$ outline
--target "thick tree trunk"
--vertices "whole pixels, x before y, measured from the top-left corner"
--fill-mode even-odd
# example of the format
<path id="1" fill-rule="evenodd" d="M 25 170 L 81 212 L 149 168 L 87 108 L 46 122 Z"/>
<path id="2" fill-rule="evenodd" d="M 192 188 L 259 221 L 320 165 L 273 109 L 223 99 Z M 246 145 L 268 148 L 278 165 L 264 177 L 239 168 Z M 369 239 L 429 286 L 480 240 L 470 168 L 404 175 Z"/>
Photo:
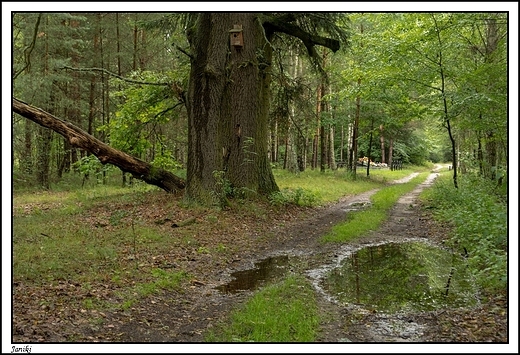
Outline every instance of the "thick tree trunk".
<path id="1" fill-rule="evenodd" d="M 268 124 L 270 69 L 272 50 L 266 39 L 261 23 L 255 19 L 256 14 L 224 13 L 201 13 L 197 17 L 189 37 L 192 57 L 187 107 L 189 120 L 188 135 L 187 197 L 205 203 L 214 202 L 212 194 L 218 182 L 214 175 L 220 171 L 225 171 L 224 177 L 234 187 L 247 191 L 266 195 L 278 190 L 272 173 L 268 155 Z M 233 46 L 230 42 L 231 31 L 235 25 L 242 25 L 243 46 Z"/>
<path id="2" fill-rule="evenodd" d="M 68 140 L 71 146 L 83 149 L 93 154 L 104 164 L 112 164 L 118 167 L 122 170 L 130 173 L 135 177 L 148 183 L 159 187 L 168 192 L 176 192 L 184 189 L 186 183 L 182 179 L 163 169 L 155 168 L 150 164 L 111 147 L 77 127 L 50 114 L 38 108 L 33 107 L 13 97 L 13 111 L 18 114 L 35 122 L 44 127 L 49 128 L 63 136 Z"/>

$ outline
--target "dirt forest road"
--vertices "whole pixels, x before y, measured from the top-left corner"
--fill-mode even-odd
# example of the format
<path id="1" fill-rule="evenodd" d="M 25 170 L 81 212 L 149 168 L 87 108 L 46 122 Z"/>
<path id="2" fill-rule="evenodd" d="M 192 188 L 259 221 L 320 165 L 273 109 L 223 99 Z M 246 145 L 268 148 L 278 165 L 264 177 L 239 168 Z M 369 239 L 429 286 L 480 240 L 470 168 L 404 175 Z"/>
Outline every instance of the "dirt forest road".
<path id="1" fill-rule="evenodd" d="M 105 329 L 103 337 L 125 342 L 183 342 L 196 343 L 203 342 L 203 335 L 220 320 L 224 319 L 229 312 L 251 295 L 253 291 L 230 294 L 223 294 L 214 288 L 230 281 L 232 271 L 251 269 L 254 262 L 278 255 L 299 256 L 299 260 L 304 260 L 305 269 L 309 270 L 336 263 L 342 248 L 357 248 L 375 243 L 397 241 L 409 238 L 424 238 L 439 243 L 445 236 L 445 232 L 420 210 L 417 197 L 422 190 L 432 184 L 437 174 L 434 170 L 424 182 L 400 199 L 391 211 L 389 218 L 382 228 L 359 240 L 340 246 L 334 243 L 327 244 L 319 243 L 319 237 L 328 232 L 332 226 L 344 220 L 346 211 L 356 204 L 368 203 L 375 190 L 344 199 L 332 206 L 314 211 L 312 215 L 285 226 L 273 226 L 275 238 L 265 241 L 254 250 L 246 251 L 234 267 L 223 270 L 209 270 L 186 292 L 166 295 L 139 305 L 130 312 L 112 314 L 111 328 Z M 503 341 L 507 331 L 507 318 L 503 315 L 505 304 L 490 310 L 484 304 L 478 309 L 409 314 L 403 320 L 401 316 L 394 317 L 374 314 L 357 315 L 357 322 L 353 323 L 349 309 L 333 302 L 322 295 L 319 302 L 322 310 L 328 314 L 329 323 L 323 324 L 318 342 L 448 342 L 471 341 Z M 417 175 L 413 174 L 395 183 L 405 182 Z M 478 330 L 471 327 L 477 320 L 481 326 Z"/>
<path id="2" fill-rule="evenodd" d="M 224 293 L 215 288 L 231 282 L 233 272 L 251 269 L 255 263 L 270 257 L 285 255 L 296 260 L 295 270 L 316 282 L 314 271 L 336 265 L 346 252 L 369 245 L 409 239 L 422 239 L 441 244 L 448 230 L 434 221 L 420 206 L 417 197 L 422 190 L 431 185 L 437 175 L 437 171 L 432 171 L 428 178 L 411 192 L 401 197 L 392 210 L 387 221 L 381 228 L 358 240 L 347 243 L 319 243 L 320 237 L 328 232 L 332 226 L 344 220 L 347 212 L 354 207 L 368 203 L 376 190 L 345 198 L 333 205 L 310 210 L 297 218 L 265 224 L 265 238 L 239 233 L 231 236 L 240 248 L 235 259 L 225 263 L 217 261 L 209 254 L 187 259 L 182 267 L 195 278 L 182 290 L 150 295 L 127 310 L 107 311 L 103 313 L 103 322 L 99 325 L 77 320 L 73 329 L 55 329 L 49 326 L 44 341 L 59 342 L 67 341 L 63 334 L 73 333 L 76 341 L 82 342 L 161 343 L 202 343 L 206 332 L 226 318 L 232 310 L 250 297 L 254 290 L 232 293 Z M 332 300 L 317 288 L 320 309 L 325 315 L 326 322 L 322 324 L 317 342 L 328 343 L 447 342 L 507 342 L 507 297 L 499 295 L 473 309 L 420 312 L 394 316 L 353 310 Z M 417 174 L 413 174 L 395 183 L 408 181 Z M 93 319 L 93 314 L 85 314 L 85 319 Z M 242 239 L 247 239 L 247 243 L 242 243 Z"/>

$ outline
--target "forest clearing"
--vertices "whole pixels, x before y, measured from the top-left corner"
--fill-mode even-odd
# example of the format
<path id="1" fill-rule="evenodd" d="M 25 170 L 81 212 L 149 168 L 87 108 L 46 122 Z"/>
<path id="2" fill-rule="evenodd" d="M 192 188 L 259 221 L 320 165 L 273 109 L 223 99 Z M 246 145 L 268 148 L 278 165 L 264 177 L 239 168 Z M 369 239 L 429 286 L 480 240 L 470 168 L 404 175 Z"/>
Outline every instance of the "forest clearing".
<path id="1" fill-rule="evenodd" d="M 159 343 L 227 344 L 234 343 L 307 343 L 330 344 L 426 343 L 435 345 L 491 343 L 501 349 L 518 344 L 510 329 L 517 322 L 511 305 L 511 267 L 517 265 L 512 255 L 509 227 L 509 11 L 483 12 L 352 13 L 332 12 L 34 12 L 12 12 L 12 168 L 11 245 L 12 289 L 10 351 L 24 351 L 22 345 L 70 344 L 84 346 L 134 344 L 137 348 Z"/>

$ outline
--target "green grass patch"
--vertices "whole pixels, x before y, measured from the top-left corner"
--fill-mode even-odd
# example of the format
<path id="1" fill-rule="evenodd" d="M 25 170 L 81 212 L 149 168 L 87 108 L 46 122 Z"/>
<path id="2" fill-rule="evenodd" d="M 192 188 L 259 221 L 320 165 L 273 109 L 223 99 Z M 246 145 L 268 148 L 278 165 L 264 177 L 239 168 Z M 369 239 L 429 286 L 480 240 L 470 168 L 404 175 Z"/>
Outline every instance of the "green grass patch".
<path id="1" fill-rule="evenodd" d="M 372 205 L 367 209 L 360 211 L 348 212 L 346 222 L 335 225 L 332 229 L 331 232 L 321 238 L 321 242 L 344 242 L 358 238 L 371 231 L 377 230 L 386 219 L 389 211 L 401 196 L 413 190 L 419 183 L 423 182 L 429 172 L 423 172 L 405 184 L 395 184 L 381 189 L 374 194 L 371 199 Z"/>
<path id="2" fill-rule="evenodd" d="M 136 285 L 136 290 L 139 295 L 143 297 L 156 293 L 160 290 L 173 290 L 178 288 L 181 282 L 189 276 L 185 272 L 169 271 L 158 268 L 154 268 L 156 269 L 152 269 L 151 274 L 153 278 L 153 281 L 140 284 Z"/>
<path id="3" fill-rule="evenodd" d="M 117 211 L 109 216 L 106 227 L 98 227 L 76 217 L 63 215 L 63 209 L 48 211 L 13 217 L 13 271 L 15 279 L 39 283 L 62 279 L 70 279 L 92 281 L 106 280 L 107 274 L 120 272 L 124 268 L 131 268 L 145 260 L 139 260 L 133 256 L 143 253 L 159 254 L 163 250 L 168 250 L 171 237 L 157 226 L 150 226 L 142 225 L 138 222 L 134 225 L 128 225 L 128 221 L 123 220 L 125 213 Z"/>
<path id="4" fill-rule="evenodd" d="M 131 288 L 124 289 L 119 292 L 119 296 L 122 300 L 119 307 L 123 310 L 128 310 L 141 299 L 145 298 L 151 295 L 156 294 L 164 290 L 179 290 L 182 283 L 190 277 L 185 271 L 174 271 L 164 270 L 160 268 L 154 268 L 150 272 L 143 276 L 147 279 L 151 279 L 151 281 L 145 281 L 137 283 Z"/>
<path id="5" fill-rule="evenodd" d="M 232 312 L 229 321 L 218 326 L 216 330 L 210 331 L 205 337 L 205 341 L 210 342 L 311 342 L 315 341 L 319 325 L 318 307 L 312 285 L 301 276 L 290 276 L 282 282 L 268 286 L 258 292 L 240 308 Z"/>
<path id="6" fill-rule="evenodd" d="M 277 169 L 273 171 L 277 183 L 281 191 L 270 196 L 270 200 L 275 205 L 295 204 L 302 206 L 313 206 L 332 202 L 336 202 L 342 197 L 349 195 L 353 195 L 368 191 L 372 189 L 379 188 L 394 180 L 402 178 L 409 175 L 415 171 L 427 169 L 426 168 L 412 167 L 415 169 L 405 169 L 392 171 L 388 169 L 372 169 L 369 177 L 366 177 L 366 170 L 357 169 L 357 176 L 354 180 L 351 175 L 344 169 L 332 171 L 328 170 L 323 173 L 317 170 L 308 170 L 295 174 L 285 170 Z"/>

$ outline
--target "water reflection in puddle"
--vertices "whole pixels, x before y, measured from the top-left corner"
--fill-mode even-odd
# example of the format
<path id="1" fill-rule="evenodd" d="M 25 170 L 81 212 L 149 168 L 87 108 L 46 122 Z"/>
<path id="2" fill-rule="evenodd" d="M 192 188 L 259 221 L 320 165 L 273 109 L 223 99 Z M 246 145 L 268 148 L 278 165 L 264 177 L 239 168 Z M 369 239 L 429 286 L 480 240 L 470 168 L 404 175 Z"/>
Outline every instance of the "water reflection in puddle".
<path id="1" fill-rule="evenodd" d="M 251 290 L 268 281 L 284 275 L 287 271 L 289 267 L 289 255 L 282 255 L 278 256 L 270 257 L 254 264 L 256 266 L 252 269 L 245 270 L 232 273 L 233 280 L 226 284 L 216 287 L 216 289 L 224 293 L 235 293 L 246 290 Z"/>
<path id="2" fill-rule="evenodd" d="M 463 258 L 437 247 L 421 242 L 407 242 L 405 243 L 390 243 L 362 248 L 343 260 L 339 266 L 329 271 L 322 281 L 322 287 L 324 291 L 341 302 L 359 305 L 367 309 L 389 312 L 413 310 L 425 311 L 445 307 L 470 307 L 476 303 L 476 291 L 468 273 Z"/>

